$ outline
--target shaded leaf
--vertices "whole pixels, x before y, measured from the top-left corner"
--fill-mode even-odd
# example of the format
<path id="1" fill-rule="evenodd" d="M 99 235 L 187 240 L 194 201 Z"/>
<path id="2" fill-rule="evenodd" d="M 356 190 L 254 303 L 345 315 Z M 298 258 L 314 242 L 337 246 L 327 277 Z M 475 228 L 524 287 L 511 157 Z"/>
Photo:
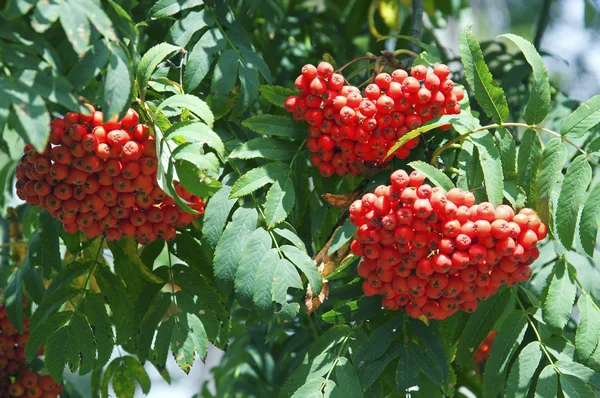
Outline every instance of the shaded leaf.
<path id="1" fill-rule="evenodd" d="M 291 142 L 274 138 L 267 137 L 265 138 L 257 138 L 243 142 L 230 153 L 229 158 L 246 159 L 260 158 L 278 161 L 290 161 L 298 151 L 297 145 Z"/>

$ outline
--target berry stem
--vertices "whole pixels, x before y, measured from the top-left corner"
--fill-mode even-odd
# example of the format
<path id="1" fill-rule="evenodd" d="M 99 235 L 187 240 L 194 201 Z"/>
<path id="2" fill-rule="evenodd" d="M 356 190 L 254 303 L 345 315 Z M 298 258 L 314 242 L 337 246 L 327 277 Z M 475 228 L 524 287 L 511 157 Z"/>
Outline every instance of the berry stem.
<path id="1" fill-rule="evenodd" d="M 321 385 L 321 386 L 320 390 L 323 391 L 329 378 L 330 378 L 331 374 L 337 365 L 339 361 L 340 358 L 344 355 L 346 348 L 347 345 L 351 335 L 353 333 L 352 328 L 345 337 L 336 355 L 336 357 L 326 375 L 324 381 Z"/>
<path id="2" fill-rule="evenodd" d="M 91 276 L 94 272 L 99 261 L 98 260 L 102 251 L 105 239 L 103 236 L 98 247 L 98 250 L 94 259 L 94 261 L 90 270 L 82 287 L 82 291 L 81 296 L 76 305 L 74 309 L 73 313 L 76 313 L 80 304 L 84 299 L 87 292 L 87 286 L 91 278 Z"/>
<path id="3" fill-rule="evenodd" d="M 527 320 L 535 334 L 538 341 L 542 350 L 550 363 L 558 373 L 558 370 L 544 344 L 542 340 L 541 336 L 535 325 L 517 294 L 512 286 L 510 289 L 524 315 L 526 316 Z"/>
<path id="4" fill-rule="evenodd" d="M 377 57 L 373 56 L 362 56 L 364 57 L 359 57 L 350 61 L 342 66 L 336 70 L 336 73 L 340 73 L 342 71 L 347 67 L 351 65 L 356 62 L 364 60 L 370 61 L 374 61 L 377 60 Z"/>
<path id="5" fill-rule="evenodd" d="M 600 167 L 600 164 L 591 158 L 591 154 L 588 153 L 572 141 L 564 136 L 556 132 L 540 126 L 534 125 L 530 125 L 523 123 L 515 123 L 511 122 L 507 123 L 486 125 L 470 131 L 467 133 L 456 137 L 446 143 L 435 151 L 432 157 L 431 164 L 435 166 L 441 153 L 455 144 L 460 141 L 475 133 L 491 129 L 496 129 L 500 127 L 519 127 L 528 128 L 547 133 L 559 138 L 563 141 L 571 145 L 588 158 L 590 162 Z"/>
<path id="6" fill-rule="evenodd" d="M 406 49 L 399 49 L 397 50 L 396 50 L 392 53 L 394 57 L 395 57 L 401 54 L 407 54 L 414 58 L 418 58 L 418 54 L 410 50 Z"/>
<path id="7" fill-rule="evenodd" d="M 377 39 L 381 39 L 383 36 L 378 32 L 376 27 L 375 24 L 375 12 L 380 2 L 381 1 L 377 0 L 371 2 L 368 13 L 368 23 L 369 29 L 372 35 Z"/>

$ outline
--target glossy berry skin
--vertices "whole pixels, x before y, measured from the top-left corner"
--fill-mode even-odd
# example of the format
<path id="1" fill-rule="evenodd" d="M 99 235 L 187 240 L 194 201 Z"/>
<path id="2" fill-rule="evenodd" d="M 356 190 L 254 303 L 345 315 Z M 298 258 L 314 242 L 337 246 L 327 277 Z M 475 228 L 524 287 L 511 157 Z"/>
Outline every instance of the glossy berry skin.
<path id="1" fill-rule="evenodd" d="M 357 271 L 366 281 L 363 287 L 365 295 L 382 295 L 382 307 L 388 310 L 404 309 L 410 317 L 424 316 L 431 319 L 444 319 L 459 310 L 475 312 L 479 300 L 487 299 L 505 284 L 513 285 L 519 281 L 527 280 L 531 274 L 530 264 L 539 256 L 536 245 L 546 234 L 546 228 L 531 209 L 523 209 L 517 214 L 507 205 L 495 207 L 490 203 L 475 204 L 471 193 L 454 188 L 447 192 L 426 183 L 424 175 L 417 171 L 409 173 L 400 169 L 390 175 L 390 185 L 380 185 L 375 190 L 354 201 L 349 208 L 351 222 L 358 227 L 356 237 L 351 246 L 354 255 L 364 257 Z"/>
<path id="2" fill-rule="evenodd" d="M 309 160 L 326 178 L 334 174 L 342 176 L 348 173 L 357 176 L 368 168 L 386 166 L 394 156 L 404 160 L 420 141 L 419 137 L 409 141 L 388 155 L 389 151 L 399 138 L 435 117 L 461 112 L 457 102 L 465 96 L 461 88 L 455 88 L 449 77 L 449 69 L 440 63 L 431 70 L 422 65 L 415 66 L 409 73 L 399 68 L 391 73 L 378 73 L 362 93 L 357 87 L 348 85 L 342 74 L 336 73 L 330 63 L 322 62 L 315 66 L 307 63 L 294 83 L 299 93 L 287 98 L 284 103 L 285 110 L 292 113 L 295 121 L 306 121 L 309 125 L 307 147 L 312 154 Z"/>
<path id="3" fill-rule="evenodd" d="M 37 153 L 30 144 L 26 146 L 17 171 L 17 195 L 29 204 L 40 205 L 55 218 L 61 221 L 66 232 L 73 233 L 81 231 L 88 239 L 103 235 L 110 241 L 120 240 L 123 235 L 135 237 L 139 244 L 147 244 L 159 238 L 167 240 L 175 238 L 177 228 L 183 228 L 203 214 L 204 202 L 175 181 L 177 194 L 189 202 L 191 208 L 197 212 L 190 214 L 176 206 L 175 201 L 159 188 L 156 176 L 158 165 L 155 141 L 148 126 L 139 123 L 139 116 L 135 110 L 129 108 L 121 121 L 116 118 L 104 122 L 102 113 L 86 103 L 89 114 L 67 113 L 64 118 L 57 118 L 51 122 L 52 135 L 45 151 Z M 169 223 L 162 225 L 154 225 L 166 209 L 175 214 Z M 326 148 L 333 149 L 331 140 L 323 139 Z M 315 118 L 323 118 L 321 110 L 315 110 Z M 130 222 L 130 212 L 136 215 L 134 222 Z M 152 221 L 148 221 L 147 213 L 153 215 Z M 125 199 L 122 195 L 131 195 Z"/>

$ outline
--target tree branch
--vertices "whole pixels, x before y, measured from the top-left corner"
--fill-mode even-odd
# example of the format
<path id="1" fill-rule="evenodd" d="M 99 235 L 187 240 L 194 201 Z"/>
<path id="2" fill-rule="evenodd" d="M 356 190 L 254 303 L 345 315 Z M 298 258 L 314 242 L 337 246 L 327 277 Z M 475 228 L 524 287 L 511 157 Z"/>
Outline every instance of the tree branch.
<path id="1" fill-rule="evenodd" d="M 418 40 L 421 40 L 422 33 L 423 27 L 423 0 L 412 0 L 412 17 L 410 30 L 408 34 Z M 409 41 L 408 47 L 408 51 L 409 50 L 415 53 L 419 53 L 420 49 L 420 45 Z M 406 68 L 410 67 L 415 58 L 414 56 L 409 56 L 406 60 Z"/>
<path id="2" fill-rule="evenodd" d="M 553 0 L 544 0 L 542 6 L 540 16 L 537 25 L 534 39 L 533 43 L 536 49 L 539 51 L 542 38 L 544 34 L 550 19 L 550 7 Z"/>

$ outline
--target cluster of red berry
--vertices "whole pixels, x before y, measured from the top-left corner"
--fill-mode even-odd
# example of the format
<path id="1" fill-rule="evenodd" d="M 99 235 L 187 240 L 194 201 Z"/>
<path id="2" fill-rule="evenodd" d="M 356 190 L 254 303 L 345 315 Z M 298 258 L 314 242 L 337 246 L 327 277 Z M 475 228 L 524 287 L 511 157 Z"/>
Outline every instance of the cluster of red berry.
<path id="1" fill-rule="evenodd" d="M 56 384 L 50 375 L 41 375 L 28 369 L 24 351 L 29 338 L 29 333 L 28 329 L 29 321 L 29 317 L 24 317 L 23 333 L 18 333 L 6 316 L 6 309 L 3 302 L 0 306 L 0 398 L 19 397 L 23 396 L 39 398 L 56 398 L 62 390 L 62 386 Z M 38 355 L 42 355 L 44 348 L 40 348 Z M 26 306 L 25 299 L 22 306 Z"/>
<path id="2" fill-rule="evenodd" d="M 484 340 L 477 349 L 472 360 L 473 363 L 481 363 L 485 361 L 488 357 L 491 346 L 495 339 L 497 335 L 497 331 L 490 331 Z"/>
<path id="3" fill-rule="evenodd" d="M 63 223 L 65 231 L 73 233 L 80 229 L 89 239 L 104 234 L 109 241 L 119 240 L 123 236 L 134 236 L 141 244 L 147 244 L 159 238 L 167 240 L 175 238 L 175 228 L 184 227 L 204 212 L 204 202 L 176 183 L 176 192 L 184 199 L 190 202 L 190 207 L 200 212 L 194 215 L 181 210 L 175 203 L 156 183 L 157 161 L 155 141 L 146 125 L 138 124 L 139 116 L 131 107 L 120 121 L 116 117 L 107 122 L 103 122 L 103 113 L 86 104 L 90 115 L 69 112 L 62 118 L 54 119 L 51 123 L 50 141 L 43 152 L 39 153 L 28 143 L 16 171 L 17 181 L 16 185 L 17 195 L 31 205 L 40 205 Z"/>
<path id="4" fill-rule="evenodd" d="M 459 103 L 465 93 L 449 79 L 450 71 L 446 65 L 438 64 L 430 72 L 423 64 L 412 68 L 410 77 L 403 69 L 396 69 L 392 74 L 380 73 L 375 76 L 374 83 L 367 86 L 362 94 L 357 87 L 348 85 L 342 75 L 334 72 L 332 65 L 323 61 L 316 68 L 309 64 L 304 66 L 295 83 L 300 95 L 287 97 L 284 109 L 293 113 L 295 121 L 308 121 L 309 136 L 306 142 L 307 147 L 313 154 L 309 160 L 326 178 L 334 173 L 342 176 L 348 173 L 359 175 L 363 164 L 378 166 L 390 160 L 386 155 L 389 149 L 406 133 L 419 127 L 428 120 L 446 114 L 458 114 L 461 110 Z M 404 159 L 419 142 L 419 136 L 406 143 L 395 152 L 395 156 Z"/>
<path id="5" fill-rule="evenodd" d="M 381 185 L 352 204 L 349 209 L 351 221 L 358 227 L 356 240 L 350 245 L 354 254 L 363 258 L 358 267 L 358 274 L 366 279 L 362 287 L 366 295 L 383 295 L 382 304 L 385 308 L 393 310 L 404 308 L 410 317 L 424 316 L 431 319 L 443 319 L 455 313 L 459 307 L 468 312 L 474 311 L 479 300 L 486 300 L 504 284 L 513 285 L 530 277 L 531 273 L 530 265 L 539 255 L 536 243 L 546 237 L 547 229 L 532 209 L 523 209 L 517 215 L 509 206 L 501 205 L 496 208 L 488 201 L 477 205 L 473 194 L 454 188 L 447 192 L 424 183 L 425 176 L 415 170 L 409 175 L 403 170 L 397 170 L 390 176 L 391 186 Z"/>

